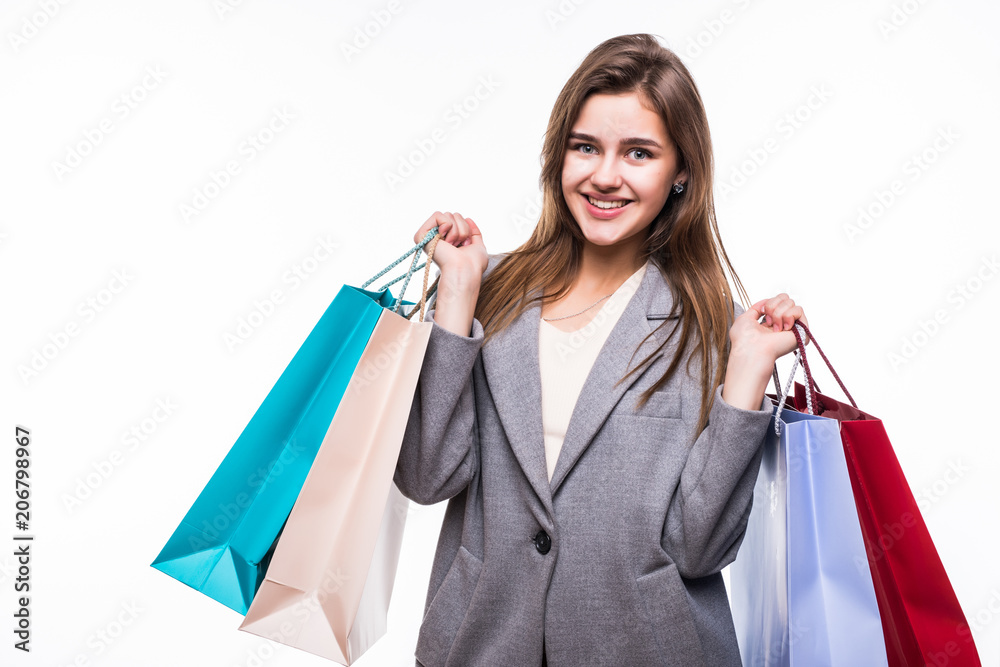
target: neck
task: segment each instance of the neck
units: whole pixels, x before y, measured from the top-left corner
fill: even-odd
[[[634,273],[646,262],[639,257],[636,246],[597,246],[585,241],[582,252],[580,270],[576,280],[576,287],[585,293],[602,295],[614,292]]]

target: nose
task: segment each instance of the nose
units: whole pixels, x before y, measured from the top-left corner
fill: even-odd
[[[590,179],[596,188],[603,190],[614,190],[621,186],[622,182],[622,178],[617,159],[613,154],[609,153],[603,156],[596,165]]]

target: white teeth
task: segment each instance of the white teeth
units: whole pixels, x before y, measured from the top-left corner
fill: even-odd
[[[628,200],[608,201],[601,201],[588,196],[588,201],[593,205],[599,208],[606,209],[618,208],[627,204]]]

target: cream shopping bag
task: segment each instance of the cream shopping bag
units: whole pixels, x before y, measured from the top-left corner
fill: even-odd
[[[414,322],[384,307],[284,527],[264,579],[239,629],[349,665],[386,632],[386,618],[397,565],[408,503],[392,481],[432,325],[425,321]],[[426,272],[421,306],[426,303]],[[430,265],[433,243],[426,262]]]

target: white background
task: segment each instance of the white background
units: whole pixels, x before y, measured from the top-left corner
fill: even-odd
[[[361,283],[411,246],[414,232],[434,210],[457,211],[478,221],[490,253],[512,249],[527,238],[538,193],[539,155],[548,115],[560,87],[590,49],[615,34],[650,31],[678,51],[696,78],[708,112],[717,161],[717,209],[725,245],[753,301],[785,290],[804,306],[815,334],[862,407],[882,418],[973,630],[985,665],[1000,664],[1000,574],[997,569],[996,329],[998,228],[995,207],[1000,6],[983,1],[769,2],[544,2],[466,3],[431,0],[357,3],[92,0],[59,4],[6,0],[0,8],[0,309],[3,313],[0,481],[0,512],[13,536],[14,425],[32,430],[32,654],[13,651],[13,547],[0,549],[0,663],[42,665],[324,665],[328,661],[236,631],[241,616],[148,566],[341,285]],[[411,511],[387,634],[358,665],[410,665],[443,505]],[[284,300],[233,350],[224,338],[276,289]],[[385,179],[439,126],[445,138],[394,188]],[[194,216],[181,213],[233,159],[240,170]],[[124,453],[90,495],[69,507],[66,499],[117,450]],[[122,434],[144,425],[151,428],[137,448],[126,450]],[[94,639],[120,619],[130,622],[110,646]],[[339,245],[332,256],[312,263],[320,238]],[[283,277],[303,264],[315,269],[298,286]],[[159,399],[176,405],[162,422],[150,421]],[[250,159],[244,141],[261,133],[268,142]],[[373,35],[352,55],[343,51],[366,27]],[[295,117],[268,137],[275,109]],[[44,349],[48,354],[37,373],[22,373]],[[470,108],[460,123],[448,122],[455,104]],[[828,374],[817,375],[823,390],[838,396]],[[873,216],[849,235],[862,207]],[[88,153],[67,170],[69,152]],[[104,301],[91,315],[87,299]]]

